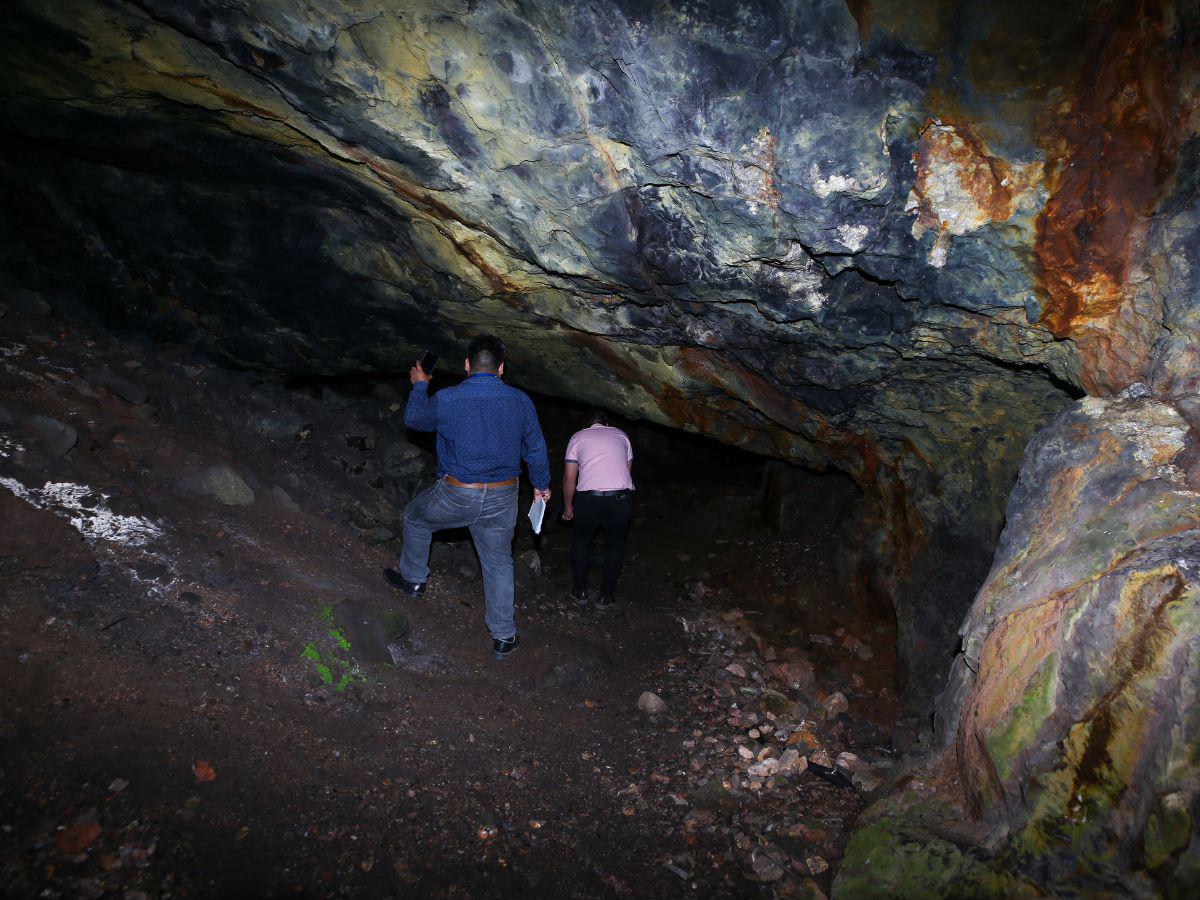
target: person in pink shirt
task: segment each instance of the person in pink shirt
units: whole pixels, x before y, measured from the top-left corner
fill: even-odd
[[[627,435],[621,430],[608,424],[607,414],[601,410],[591,412],[591,425],[571,436],[565,455],[563,520],[574,522],[570,553],[573,579],[572,599],[581,606],[588,602],[588,570],[591,544],[599,530],[604,530],[605,552],[600,594],[596,604],[602,608],[610,607],[615,601],[615,590],[623,561],[625,540],[633,514],[632,447]]]

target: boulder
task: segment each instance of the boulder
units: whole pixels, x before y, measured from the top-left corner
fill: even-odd
[[[216,465],[186,476],[178,482],[177,486],[179,490],[185,493],[214,500],[222,504],[232,506],[243,506],[252,504],[255,499],[254,491],[233,469],[226,465]]]
[[[1196,693],[1200,671],[1200,498],[1182,467],[1195,438],[1180,410],[1136,385],[1115,398],[1083,398],[1037,434],[1027,450],[992,568],[962,628],[963,648],[939,704],[939,733],[946,746],[929,766],[950,765],[966,796],[965,819],[954,792],[934,791],[917,807],[901,792],[883,799],[869,811],[869,824],[852,839],[836,885],[842,896],[901,890],[905,880],[923,877],[928,896],[956,896],[988,884],[993,895],[1023,890],[1022,860],[1037,858],[1037,893],[1144,893],[1149,883],[1166,895],[1187,896],[1200,881],[1200,838],[1194,817],[1200,798],[1200,707]],[[981,828],[990,835],[987,853],[974,849]]]
[[[78,445],[78,434],[75,428],[54,418],[39,414],[33,414],[26,419],[26,423],[35,432],[46,451],[55,456],[63,456]]]
[[[88,367],[83,369],[81,373],[85,379],[94,384],[103,387],[111,393],[132,404],[137,405],[146,403],[149,398],[149,394],[144,388],[127,378],[103,367]]]
[[[953,733],[960,775],[974,814],[1005,829],[1015,848],[1036,848],[1047,876],[1065,885],[1082,866],[1099,882],[1124,878],[1135,851],[1160,878],[1193,877],[1184,857],[1189,845],[1200,848],[1200,833],[1167,825],[1166,796],[1189,807],[1200,795],[1200,709],[1193,695],[1200,668],[1200,498],[1175,463],[1190,441],[1188,421],[1175,409],[1135,388],[1114,399],[1086,398],[1061,415],[1033,440],[1008,509],[1007,524],[990,574],[964,626],[963,650],[943,702],[944,727]]]

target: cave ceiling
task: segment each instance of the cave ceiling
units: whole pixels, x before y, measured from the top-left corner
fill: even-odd
[[[111,323],[189,342],[233,364],[297,376],[403,372],[423,346],[454,359],[470,335],[492,330],[509,341],[512,377],[521,385],[709,435],[759,453],[848,472],[878,498],[894,583],[928,543],[982,547],[970,578],[981,578],[1028,435],[1074,395],[1116,392],[1140,376],[1162,317],[1161,300],[1139,266],[1148,222],[1171,180],[1187,119],[1181,105],[1185,63],[1177,7],[1164,3],[811,0],[782,3],[499,2],[234,0],[105,2],[14,0],[0,29],[8,64],[0,84],[4,129],[0,167],[8,215],[2,260],[7,279],[100,313]]]

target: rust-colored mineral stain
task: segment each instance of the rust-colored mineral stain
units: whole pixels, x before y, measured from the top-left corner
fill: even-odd
[[[1176,147],[1180,70],[1189,51],[1168,40],[1164,0],[1133,0],[1108,4],[1108,19],[1095,28],[1096,39],[1083,55],[1084,62],[1070,100],[1045,132],[1046,154],[1052,168],[1048,182],[1051,195],[1037,221],[1035,268],[1044,304],[1042,322],[1058,337],[1070,336],[1080,323],[1112,314],[1121,306],[1137,243],[1170,175]]]
[[[720,352],[698,347],[685,347],[680,350],[679,362],[682,370],[695,379],[716,388],[733,397],[741,399],[749,406],[793,432],[798,432],[809,416],[805,407],[793,398],[771,385],[766,379],[745,369]]]
[[[1167,620],[1167,609],[1182,596],[1186,584],[1178,572],[1172,571],[1162,577],[1139,587],[1140,601],[1134,605],[1134,623],[1129,636],[1113,650],[1112,685],[1093,705],[1084,719],[1089,725],[1082,753],[1076,769],[1067,812],[1073,819],[1088,815],[1087,802],[1094,788],[1107,789],[1114,798],[1124,791],[1130,774],[1112,755],[1111,744],[1119,724],[1133,732],[1139,723],[1122,722],[1113,707],[1124,697],[1127,705],[1137,680],[1159,665],[1159,657],[1167,647],[1174,632]]]
[[[953,172],[961,196],[970,201],[970,222],[958,223],[963,230],[990,222],[1004,222],[1012,216],[1016,195],[1028,187],[1025,171],[1016,171],[1004,160],[991,154],[986,144],[974,129],[967,124],[957,123],[952,126],[928,120],[922,132],[914,158],[916,177],[912,191],[917,203],[918,222],[924,230],[939,232],[947,227],[933,198],[942,188],[937,182],[944,172]]]

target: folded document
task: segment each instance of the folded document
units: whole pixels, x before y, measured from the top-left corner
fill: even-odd
[[[541,529],[546,509],[546,502],[541,499],[535,499],[532,504],[529,511],[528,515],[534,534],[540,534]]]

